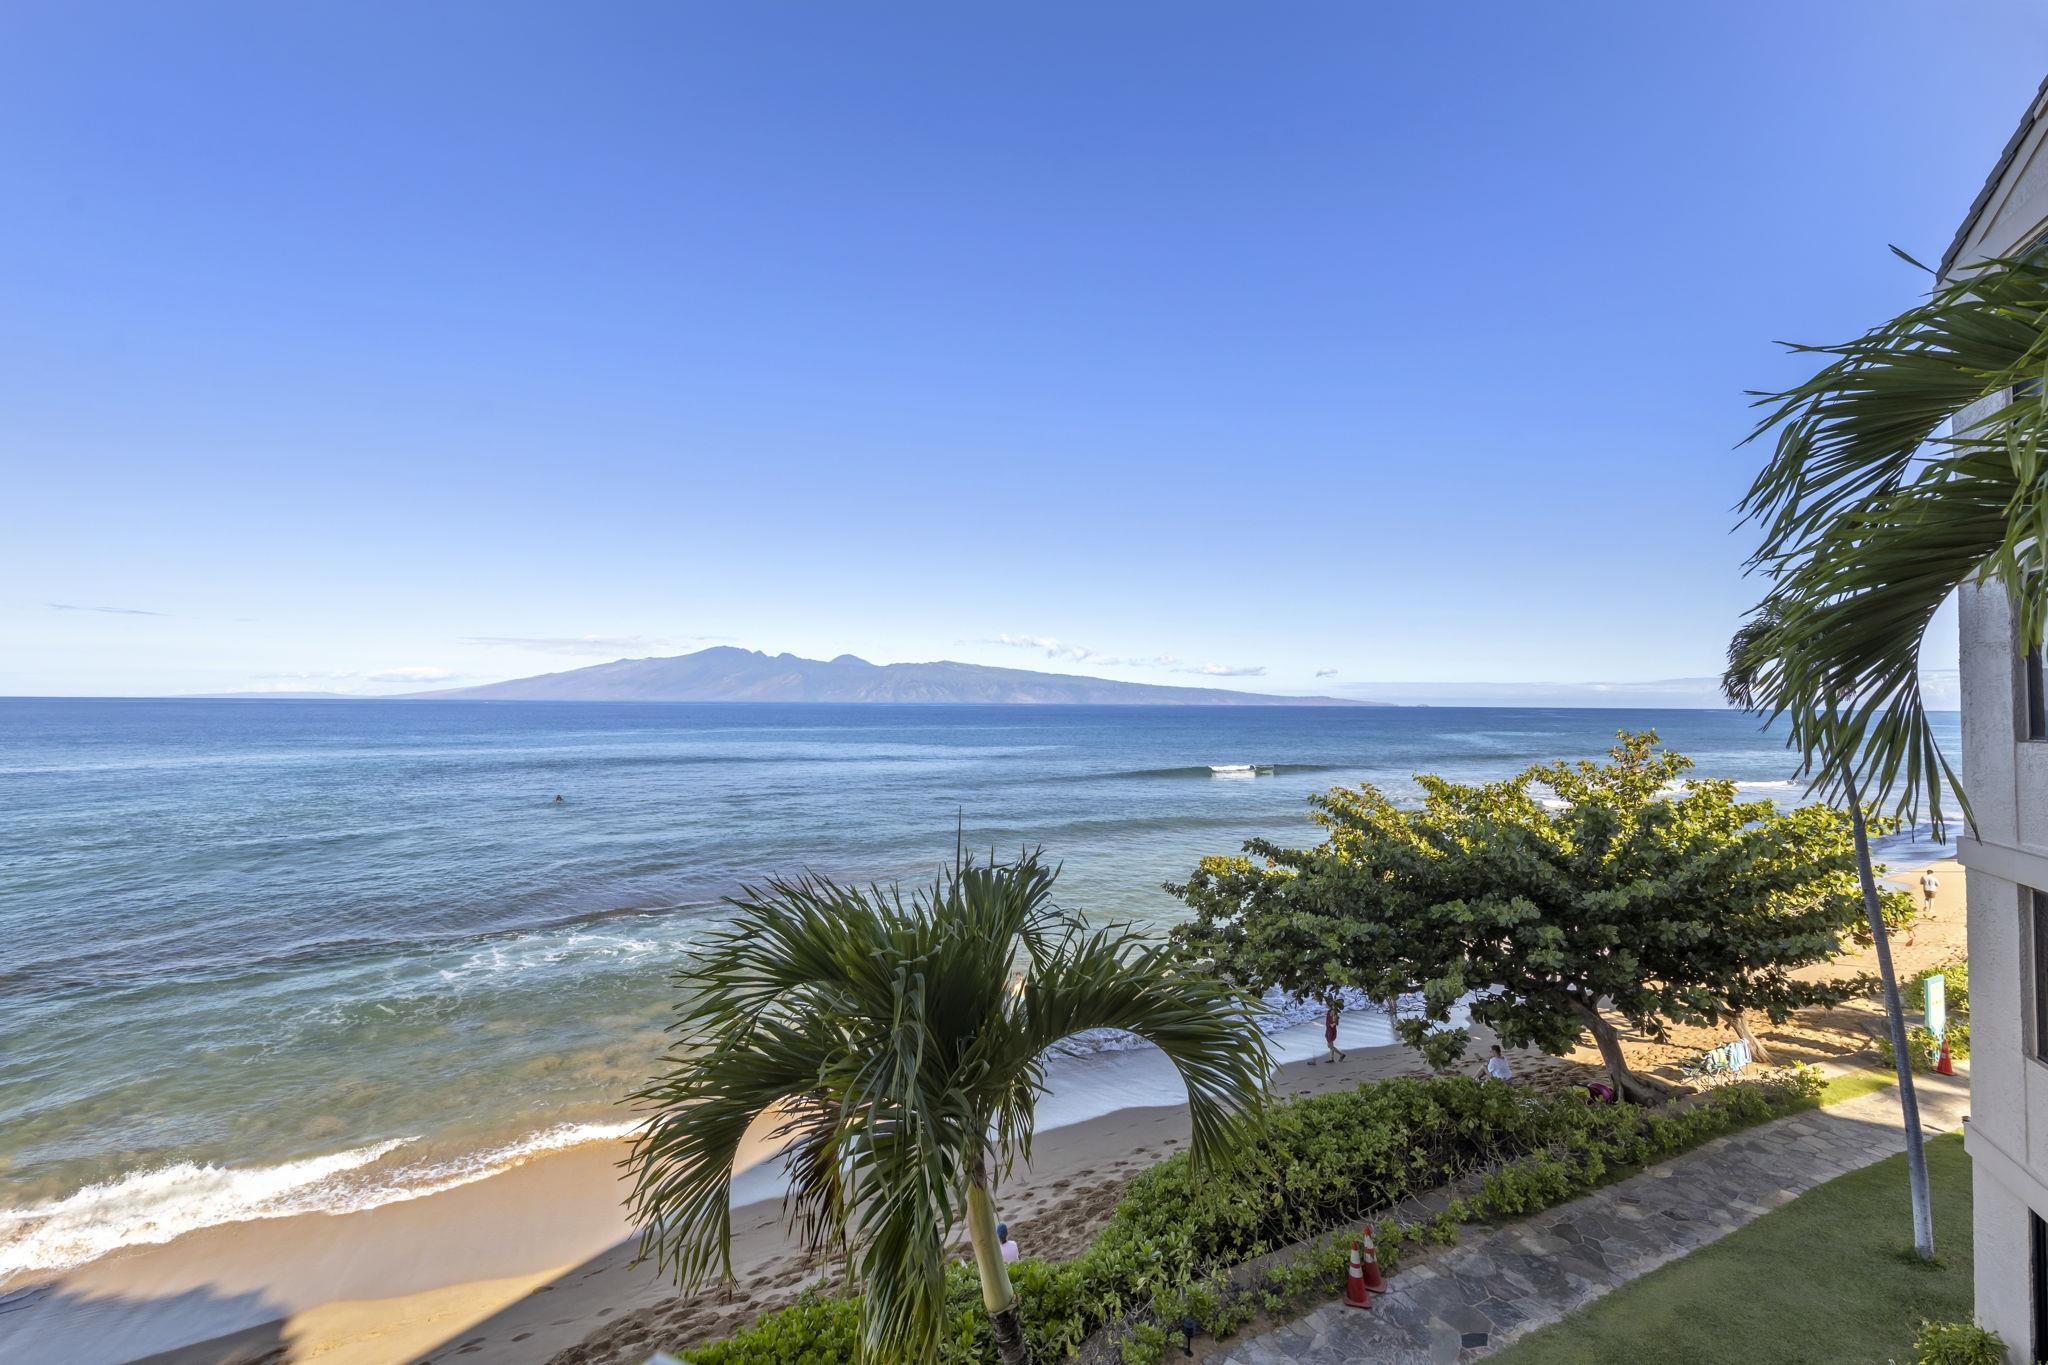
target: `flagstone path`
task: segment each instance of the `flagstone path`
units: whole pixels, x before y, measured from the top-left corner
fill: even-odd
[[[1367,1312],[1331,1303],[1288,1325],[1247,1340],[1225,1356],[1226,1365],[1457,1365],[1485,1357],[1527,1332],[1554,1321],[1617,1287],[1717,1239],[1817,1185],[1905,1149],[1896,1091],[1888,1089],[1724,1137],[1582,1198],[1485,1234],[1397,1274]],[[1930,1135],[1959,1128],[1968,1112],[1967,1069],[1955,1078],[1917,1077],[1923,1127]]]

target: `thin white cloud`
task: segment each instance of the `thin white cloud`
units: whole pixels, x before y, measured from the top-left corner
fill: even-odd
[[[591,636],[483,636],[461,637],[464,643],[581,657],[620,657],[634,654],[679,649],[690,644],[727,640],[732,637],[704,635],[673,637],[652,637],[641,635]]]
[[[1267,671],[1264,666],[1244,666],[1213,663],[1191,664],[1177,656],[1164,654],[1140,657],[1111,654],[1083,645],[1049,636],[1007,633],[967,643],[983,643],[1036,651],[1051,660],[1109,668],[1162,669],[1175,672],[1216,677],[1262,677]]]
[[[365,679],[372,683],[393,682],[425,682],[450,680],[461,676],[451,669],[437,666],[415,666],[381,670],[366,674]]]
[[[465,676],[453,670],[438,666],[405,666],[371,671],[348,670],[278,671],[255,675],[258,680],[273,683],[333,683],[378,684],[431,682],[455,680]]]
[[[1182,661],[1169,655],[1138,657],[1113,655],[1082,645],[1047,636],[1006,634],[973,643],[990,643],[1041,652],[1046,658],[1111,667],[1174,667]]]
[[[135,616],[164,617],[167,613],[150,610],[105,606],[58,603],[46,603],[49,609],[59,611]]]

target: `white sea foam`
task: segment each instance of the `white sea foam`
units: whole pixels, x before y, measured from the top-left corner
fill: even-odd
[[[645,927],[631,926],[619,929],[575,929],[565,933],[554,931],[514,935],[481,944],[461,961],[436,971],[441,983],[458,988],[474,984],[484,985],[567,964],[578,971],[626,970],[654,955],[677,952],[688,926],[655,926]],[[656,935],[665,928],[669,942]]]
[[[346,1173],[378,1161],[409,1139],[392,1140],[278,1165],[243,1170],[184,1162],[127,1174],[104,1183],[87,1186],[70,1195],[22,1208],[0,1210],[0,1282],[21,1271],[59,1269],[83,1263],[125,1245],[162,1243],[199,1228],[226,1222],[285,1216],[320,1208],[318,1191]]]
[[[0,1285],[23,1272],[61,1270],[88,1262],[123,1246],[163,1244],[183,1234],[215,1225],[316,1213],[348,1213],[427,1196],[490,1177],[547,1152],[625,1136],[634,1129],[631,1123],[564,1123],[506,1144],[446,1160],[392,1165],[385,1158],[417,1139],[399,1138],[276,1165],[238,1168],[184,1162],[127,1174],[64,1196],[16,1209],[0,1209]]]
[[[183,1234],[216,1225],[317,1213],[343,1214],[426,1197],[494,1176],[545,1153],[626,1136],[637,1126],[629,1122],[562,1123],[511,1142],[454,1157],[406,1162],[389,1159],[418,1138],[397,1138],[282,1164],[241,1168],[184,1162],[136,1172],[23,1208],[0,1210],[0,1286],[24,1272],[61,1270],[83,1264],[125,1246],[163,1244]],[[1280,1034],[1321,1018],[1324,1005],[1269,992],[1257,1022],[1265,1034]],[[1150,1047],[1138,1035],[1116,1030],[1095,1030],[1066,1039],[1055,1051],[1077,1059]],[[1106,1093],[1077,1099],[1083,1107],[1077,1117],[1112,1110],[1133,1099]],[[1346,991],[1344,1009],[1384,1017],[1360,992]],[[1414,1009],[1418,998],[1404,996],[1404,1004]]]

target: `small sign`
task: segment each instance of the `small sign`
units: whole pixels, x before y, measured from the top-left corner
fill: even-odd
[[[1924,984],[1925,998],[1925,1026],[1938,1038],[1945,1036],[1946,1024],[1945,991],[1945,977],[1939,973],[1927,977]]]

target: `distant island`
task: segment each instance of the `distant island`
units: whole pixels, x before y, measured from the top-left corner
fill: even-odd
[[[630,659],[492,684],[408,694],[420,700],[1060,704],[1133,704],[1267,706],[1348,706],[1366,704],[1329,697],[1272,695],[1222,689],[1145,684],[946,661],[877,665],[850,654],[824,661],[718,645],[676,657]]]

